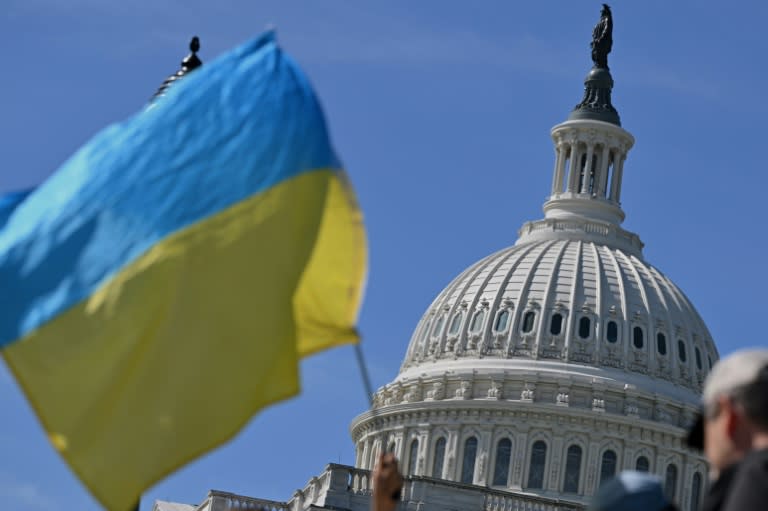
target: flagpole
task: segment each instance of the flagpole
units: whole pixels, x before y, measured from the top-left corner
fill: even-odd
[[[355,351],[358,365],[360,369],[364,387],[368,400],[372,413],[374,408],[373,403],[373,392],[369,374],[364,358],[360,342],[355,344]]]

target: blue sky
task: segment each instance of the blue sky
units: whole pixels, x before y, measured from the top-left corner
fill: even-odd
[[[601,6],[598,2],[398,1],[376,5],[347,1],[306,2],[223,0],[103,2],[95,0],[3,0],[0,10],[0,99],[0,193],[40,182],[98,130],[139,110],[168,74],[175,72],[192,35],[200,35],[204,62],[274,24],[282,45],[308,72],[324,104],[335,143],[349,171],[366,216],[371,252],[368,291],[360,322],[373,382],[377,387],[394,378],[416,322],[437,293],[466,266],[497,249],[513,244],[522,222],[542,217],[541,206],[550,187],[554,156],[549,133],[582,97],[582,80],[591,66],[588,43]],[[645,258],[673,279],[697,306],[722,354],[747,346],[765,345],[766,236],[765,193],[768,187],[765,119],[768,114],[765,23],[768,5],[761,3],[614,1],[614,50],[608,58],[615,82],[614,103],[637,142],[625,166],[622,199],[627,216],[624,227],[638,233],[646,244]],[[304,393],[299,397],[262,411],[234,441],[192,464],[145,493],[142,510],[157,498],[198,504],[210,488],[285,501],[329,462],[354,463],[354,453],[347,429],[352,418],[367,408],[352,348],[346,346],[310,358],[302,366]],[[87,510],[99,508],[54,452],[6,368],[0,365],[0,502],[19,511]]]

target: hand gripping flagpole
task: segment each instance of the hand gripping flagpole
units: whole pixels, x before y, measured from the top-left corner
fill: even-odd
[[[369,373],[365,362],[360,341],[355,344],[355,352],[358,365],[360,369],[361,375],[363,382],[364,389],[368,398],[371,416],[376,417],[377,413],[374,406],[373,395],[374,395]],[[400,501],[402,497],[402,492],[400,488],[392,494],[391,498],[396,501]]]

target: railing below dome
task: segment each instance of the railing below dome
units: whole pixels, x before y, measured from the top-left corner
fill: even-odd
[[[320,475],[311,479],[303,489],[297,490],[288,503],[244,496],[222,491],[211,490],[204,502],[197,507],[195,511],[305,511],[313,509],[342,509],[352,511],[368,511],[373,488],[371,471],[343,465],[329,464]],[[584,506],[571,502],[564,502],[554,499],[513,493],[480,486],[426,477],[406,477],[398,510],[441,511],[448,508],[457,509],[481,509],[485,511],[584,511]]]
[[[215,490],[210,490],[206,499],[197,509],[197,511],[217,511],[221,510],[232,511],[288,511],[289,507],[288,503],[239,495],[232,493]]]
[[[525,223],[518,232],[518,244],[549,239],[563,238],[568,239],[581,239],[585,241],[590,241],[618,248],[642,258],[642,249],[644,245],[638,236],[613,224],[581,219],[546,218],[539,220]]]
[[[402,499],[398,507],[400,511],[415,509],[422,511],[441,511],[447,508],[462,509],[482,509],[486,511],[583,511],[584,507],[578,504],[540,497],[512,493],[469,484],[465,484],[433,478],[412,476],[406,477],[402,493]],[[304,511],[314,508],[343,509],[354,511],[368,511],[373,488],[371,471],[348,466],[329,463],[323,473],[311,479],[303,489],[297,491],[284,508],[291,511]]]
[[[557,501],[543,501],[534,497],[511,494],[486,494],[483,509],[486,511],[582,511],[585,507],[571,503],[565,503]]]

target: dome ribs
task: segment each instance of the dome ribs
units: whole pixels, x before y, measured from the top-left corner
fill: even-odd
[[[604,247],[604,252],[609,259],[616,277],[619,293],[620,316],[621,332],[620,342],[626,344],[628,337],[628,328],[624,326],[628,324],[628,311],[629,306],[627,297],[626,282],[625,276],[622,270],[618,259],[616,253],[621,253],[617,250],[614,250]],[[613,347],[607,344],[602,345],[607,349],[597,352],[597,363],[602,363],[605,357],[611,358],[615,358],[615,353],[612,352]],[[625,352],[622,361],[626,356]]]
[[[648,341],[648,362],[647,366],[649,373],[654,374],[660,370],[658,357],[657,335],[660,330],[665,330],[664,326],[672,323],[669,306],[661,286],[658,280],[649,267],[635,257],[630,257],[631,262],[638,269],[640,274],[649,282],[649,285],[655,292],[656,303],[660,306],[651,308],[652,311],[663,311],[663,319],[656,316],[652,318],[649,314]],[[669,336],[668,332],[664,332],[667,337]]]
[[[572,242],[575,248],[574,265],[572,276],[571,287],[568,301],[569,307],[566,323],[566,327],[564,339],[564,349],[570,351],[573,336],[574,318],[576,311],[575,301],[579,282],[579,276],[581,265],[581,254],[583,242],[581,241]]]
[[[458,283],[453,288],[450,293],[446,294],[447,300],[443,300],[442,305],[443,309],[448,309],[445,326],[439,336],[435,350],[435,358],[439,358],[443,355],[448,338],[448,332],[454,316],[460,308],[466,311],[460,325],[456,343],[458,345],[463,337],[463,333],[468,326],[472,318],[472,307],[469,307],[465,299],[467,293],[474,282],[491,261],[499,257],[503,252],[499,251],[482,260],[480,265],[473,267],[472,277]],[[456,290],[461,288],[460,293],[456,294]],[[507,255],[504,259],[505,260],[511,256]]]
[[[593,310],[593,314],[595,321],[592,331],[594,338],[593,344],[595,345],[594,351],[599,353],[602,331],[602,324],[601,320],[604,316],[604,305],[603,301],[604,289],[606,287],[605,276],[602,266],[602,262],[598,250],[598,246],[594,243],[589,243],[590,250],[593,258],[596,275],[596,279],[595,302]]]
[[[524,248],[521,247],[519,256],[514,262],[511,269],[504,274],[499,284],[498,289],[491,305],[490,320],[488,324],[487,335],[490,337],[496,312],[498,311],[503,299],[508,298],[507,289],[510,280],[525,259],[539,244],[531,244]],[[501,347],[505,356],[509,356],[512,351],[515,333],[518,327],[517,319],[517,312],[521,307],[521,303],[519,299],[512,299],[513,309],[505,337],[505,341]],[[553,243],[548,243],[546,248],[542,252],[546,251]]]
[[[507,352],[513,356],[518,354],[517,345],[521,346],[520,354],[537,358],[537,346],[532,350],[528,342],[529,340],[534,342],[538,335],[537,330],[542,327],[541,306],[535,297],[530,298],[530,286],[536,273],[536,269],[547,248],[553,245],[555,241],[551,240],[544,243],[532,245],[536,247],[543,247],[534,258],[526,269],[522,263],[516,269],[527,270],[519,286],[517,296],[513,299],[516,305],[510,330],[509,345]],[[522,333],[522,319],[525,313],[531,311],[536,315],[534,327],[529,333]],[[515,339],[519,339],[520,343],[515,343]],[[530,250],[526,256],[534,252]],[[508,283],[514,280],[509,278]]]
[[[651,309],[646,286],[632,261],[624,252],[616,251],[622,267],[631,275],[630,281],[637,289],[641,299],[641,303],[634,303],[635,306],[641,306],[641,310],[636,307],[628,311],[629,320],[625,323],[626,340],[624,344],[624,356],[625,366],[634,371],[642,372],[647,370],[647,352],[649,344],[648,340],[649,324],[651,320]],[[642,346],[638,348],[634,343],[634,330],[638,327],[642,329],[644,340]]]
[[[504,252],[497,252],[497,257],[499,261],[495,263],[478,287],[472,300],[469,310],[468,318],[473,315],[479,310],[478,305],[482,303],[485,299],[483,295],[485,287],[504,263],[515,255],[514,251]],[[495,309],[486,304],[487,315],[479,333],[479,337],[476,341],[475,349],[481,354],[492,326]],[[470,322],[466,320],[456,345],[461,346],[463,341],[465,349],[469,342],[471,334],[469,331]],[[535,247],[531,247],[526,250],[515,261],[513,265],[515,268],[529,251]],[[490,261],[486,266],[486,268],[490,266]],[[467,291],[471,293],[471,286]]]
[[[487,262],[496,256],[496,254],[491,254],[472,265],[463,271],[459,276],[449,283],[447,287],[434,299],[421,319],[412,335],[406,355],[401,367],[401,371],[405,368],[415,363],[426,355],[430,336],[429,329],[432,329],[432,322],[437,316],[441,305],[446,299],[446,297],[451,298],[456,288],[460,287],[464,284],[462,294],[463,295]],[[455,303],[460,303],[456,299]]]
[[[548,275],[542,302],[542,307],[541,320],[542,328],[539,328],[536,340],[537,350],[541,350],[542,343],[548,322],[544,320],[551,318],[554,312],[557,301],[556,284],[559,279],[557,278],[560,273],[561,263],[565,252],[570,242],[562,240],[557,242],[557,249],[552,265],[551,270]],[[550,345],[556,345],[556,338],[550,334]],[[563,342],[562,350],[568,350]],[[561,333],[560,342],[564,338]],[[554,247],[554,243],[549,247]]]

